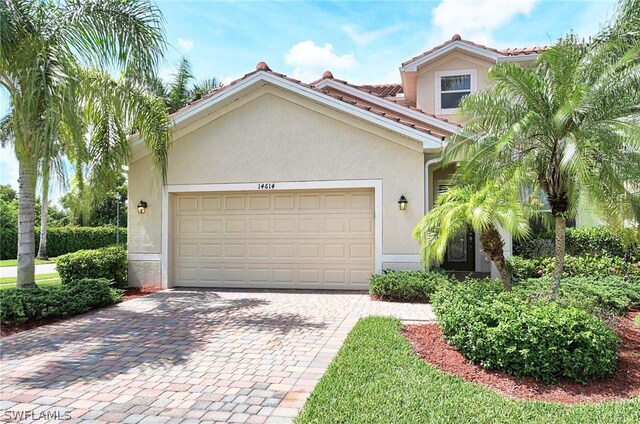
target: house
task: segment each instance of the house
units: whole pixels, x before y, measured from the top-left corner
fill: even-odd
[[[273,71],[262,61],[254,71],[174,114],[175,130],[166,185],[154,174],[148,153],[140,141],[133,142],[133,155],[129,170],[129,198],[133,205],[140,201],[140,208],[129,208],[129,276],[131,285],[318,289],[367,289],[369,276],[385,269],[419,269],[418,245],[412,238],[412,229],[445,187],[454,168],[439,165],[445,139],[461,129],[454,113],[461,97],[486,86],[488,69],[497,62],[512,61],[526,65],[534,62],[542,48],[498,50],[455,37],[403,63],[400,69],[401,84],[355,85],[336,78],[328,71],[317,81],[306,84]],[[449,269],[488,272],[491,264],[480,250],[477,236],[464,233],[450,244],[444,266]]]

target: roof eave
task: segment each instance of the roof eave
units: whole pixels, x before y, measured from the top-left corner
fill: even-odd
[[[503,56],[497,59],[497,62],[523,62],[534,61],[538,59],[539,55],[539,53],[530,53],[526,54],[522,53],[522,54],[507,56]]]
[[[417,71],[419,67],[444,55],[456,49],[458,49],[487,58],[491,61],[496,61],[500,58],[506,56],[476,46],[470,45],[460,41],[455,41],[426,55],[404,64],[400,68],[400,72],[413,72]]]
[[[348,85],[337,83],[330,79],[325,79],[315,86],[318,88],[324,88],[328,86],[341,91],[360,97],[364,100],[395,111],[401,114],[415,118],[429,125],[431,125],[446,132],[457,133],[462,130],[459,126],[452,124],[422,113],[417,112],[405,106],[401,106],[389,100],[373,95],[354,87]]]

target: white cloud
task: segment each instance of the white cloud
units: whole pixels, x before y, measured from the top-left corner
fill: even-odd
[[[366,45],[390,35],[401,29],[404,25],[399,24],[379,29],[368,31],[361,31],[356,25],[346,25],[342,27],[343,31],[358,45],[362,46]]]
[[[322,46],[316,45],[314,41],[308,40],[297,43],[291,47],[284,57],[285,63],[294,67],[292,76],[305,82],[309,82],[320,78],[323,72],[327,70],[336,71],[344,71],[352,69],[356,66],[357,62],[354,55],[350,53],[339,55],[335,53],[333,45],[328,43]]]
[[[184,38],[180,38],[176,41],[178,42],[178,46],[181,52],[185,54],[189,53],[193,48],[194,46],[194,42],[192,39]]]
[[[539,0],[444,0],[432,11],[432,23],[441,30],[441,35],[446,39],[457,33],[464,38],[480,43],[491,43],[491,35],[494,30],[509,22],[517,15],[529,15]]]

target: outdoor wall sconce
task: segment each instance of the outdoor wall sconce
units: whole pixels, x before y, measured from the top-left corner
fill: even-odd
[[[147,202],[140,200],[140,201],[137,206],[138,213],[141,214],[145,214],[147,206]]]
[[[405,196],[403,195],[402,194],[398,201],[399,209],[403,211],[406,210],[408,202]]]

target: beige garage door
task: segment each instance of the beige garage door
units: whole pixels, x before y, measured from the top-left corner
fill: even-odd
[[[208,193],[193,193],[176,195],[173,202],[173,285],[205,287],[249,287],[315,289],[366,289],[374,267],[374,190],[364,189],[352,190],[273,191]]]

